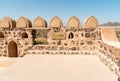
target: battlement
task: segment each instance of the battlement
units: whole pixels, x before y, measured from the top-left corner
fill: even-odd
[[[48,27],[52,28],[51,27],[55,28],[59,28],[64,27],[63,24],[62,20],[58,17],[56,16],[52,18],[49,25],[48,24],[46,20],[41,17],[37,17],[33,22],[33,23],[28,19],[27,18],[22,16],[23,17],[21,17],[16,21],[13,19],[9,17],[5,17],[1,20],[0,25],[1,28],[50,28]],[[99,27],[98,26],[98,22],[97,19],[93,16],[88,17],[84,22],[83,25],[81,25],[79,19],[77,17],[73,16],[68,20],[66,27],[67,28],[81,28],[79,27],[88,28],[92,28],[90,27],[95,28]]]

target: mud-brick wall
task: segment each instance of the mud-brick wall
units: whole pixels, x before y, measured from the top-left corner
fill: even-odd
[[[0,31],[1,32],[3,33],[4,37],[5,38],[0,38],[0,56],[9,56],[9,52],[7,51],[9,51],[8,47],[11,42],[14,42],[17,46],[17,52],[18,56],[17,54],[18,57],[23,55],[25,52],[26,51],[30,48],[29,47],[33,46],[32,32],[30,30],[24,29],[17,28],[13,29],[4,29]],[[22,34],[25,33],[24,35]],[[12,49],[12,46],[11,47]]]

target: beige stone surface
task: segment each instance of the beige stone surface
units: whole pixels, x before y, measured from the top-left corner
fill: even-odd
[[[97,19],[93,16],[91,16],[87,18],[84,22],[83,27],[88,28],[97,28],[99,25]]]
[[[1,27],[10,28],[15,28],[16,26],[16,21],[9,17],[4,17],[1,21]]]
[[[54,81],[52,80],[59,81],[94,81],[117,81],[117,76],[113,73],[100,61],[98,57],[94,56],[84,55],[70,55],[72,56],[66,55],[28,55],[22,58],[18,58],[15,63],[6,69],[0,72],[0,81],[10,81],[8,80],[17,81]]]
[[[75,81],[73,80],[80,81],[115,81],[117,80],[117,76],[120,72],[118,71],[119,67],[118,62],[119,64],[120,54],[120,42],[118,42],[114,29],[115,28],[98,28],[99,26],[97,19],[93,16],[91,16],[87,18],[83,25],[84,26],[80,28],[80,22],[78,18],[74,16],[69,19],[67,24],[64,28],[62,20],[59,17],[55,16],[50,22],[50,28],[47,28],[47,23],[43,18],[39,17],[36,18],[33,23],[33,27],[30,20],[22,16],[17,21],[17,23],[12,19],[8,17],[4,17],[1,21],[0,36],[0,55],[2,58],[0,58],[0,81],[10,81],[8,80],[16,81],[20,80],[21,81],[54,81],[52,80],[59,81]],[[48,42],[44,45],[38,44],[40,45],[34,45],[35,41],[34,42],[36,33],[37,29],[38,30],[44,31],[40,29],[44,29],[49,31],[45,32],[39,32],[40,36],[45,37]],[[15,60],[4,59],[3,60],[3,56],[8,57],[12,56],[13,57],[20,57]],[[93,55],[97,55],[102,60],[100,61],[97,56],[91,56]],[[103,65],[105,64],[110,70],[110,71]],[[82,56],[84,55],[92,55],[90,56]],[[100,63],[103,62],[104,64]],[[113,73],[110,72],[115,72]],[[115,73],[116,75],[113,74]]]
[[[8,56],[6,57],[10,56],[9,53],[9,51],[12,51],[10,52],[15,51],[13,43],[11,46],[10,43],[11,41],[15,42],[16,46],[17,44],[17,57],[18,55],[18,57],[23,55],[24,54],[26,49],[27,49],[33,45],[32,34],[31,36],[31,31],[26,30],[22,31],[24,30],[18,28],[14,29],[8,29],[10,28],[6,29],[1,29],[0,36],[0,45],[1,43],[0,50],[0,55],[3,56]],[[25,38],[24,34],[24,32],[27,36],[25,39],[24,36]],[[8,47],[11,48],[11,50],[9,49],[8,48]],[[14,54],[15,54],[16,54],[15,52]],[[15,57],[16,55],[14,55]],[[10,47],[9,46],[10,44]]]
[[[17,20],[16,27],[25,28],[32,27],[32,24],[30,20],[22,16]]]
[[[72,17],[68,20],[67,27],[75,27],[79,28],[80,26],[80,22],[78,18],[74,16]]]
[[[34,20],[33,25],[33,27],[37,27],[42,28],[40,27],[45,28],[47,27],[47,23],[43,18],[39,17],[38,17]]]
[[[0,57],[0,69],[3,68],[7,68],[13,64],[17,58],[12,58],[4,57]],[[2,70],[1,69],[1,71],[2,71]]]
[[[118,39],[116,35],[115,30],[114,28],[101,28],[101,32],[103,40],[104,41],[109,41],[118,42]]]
[[[55,17],[51,19],[50,23],[50,27],[59,27],[57,28],[63,27],[63,23],[61,19],[59,17],[55,16]]]

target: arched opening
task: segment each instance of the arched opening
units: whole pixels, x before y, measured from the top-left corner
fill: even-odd
[[[61,41],[60,39],[57,43],[57,45],[61,45]]]
[[[28,36],[26,32],[22,33],[22,38],[28,38]]]
[[[0,34],[0,38],[4,38],[4,35],[1,31]]]
[[[85,36],[86,38],[90,38],[90,34],[88,33],[86,33]]]
[[[13,41],[11,41],[8,46],[8,53],[9,57],[17,57],[18,55],[17,48],[17,44]]]
[[[70,39],[72,39],[74,37],[73,33],[70,33],[68,37]]]

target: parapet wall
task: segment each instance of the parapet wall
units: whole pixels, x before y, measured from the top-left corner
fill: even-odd
[[[46,20],[41,17],[37,17],[33,22],[33,25],[32,22],[30,20],[25,17],[21,16],[23,17],[21,17],[16,21],[13,19],[9,17],[5,17],[1,20],[0,25],[0,27],[7,28],[44,28],[51,27],[55,27],[59,28],[64,27],[63,24],[62,20],[58,17],[56,16],[52,18],[49,25],[48,24]],[[98,27],[98,23],[97,19],[93,16],[88,17],[84,22],[83,25],[81,25],[79,19],[77,17],[73,16],[68,20],[66,27],[70,27],[70,28],[74,27],[77,28],[81,27],[88,28],[92,28],[90,27],[97,28]]]

